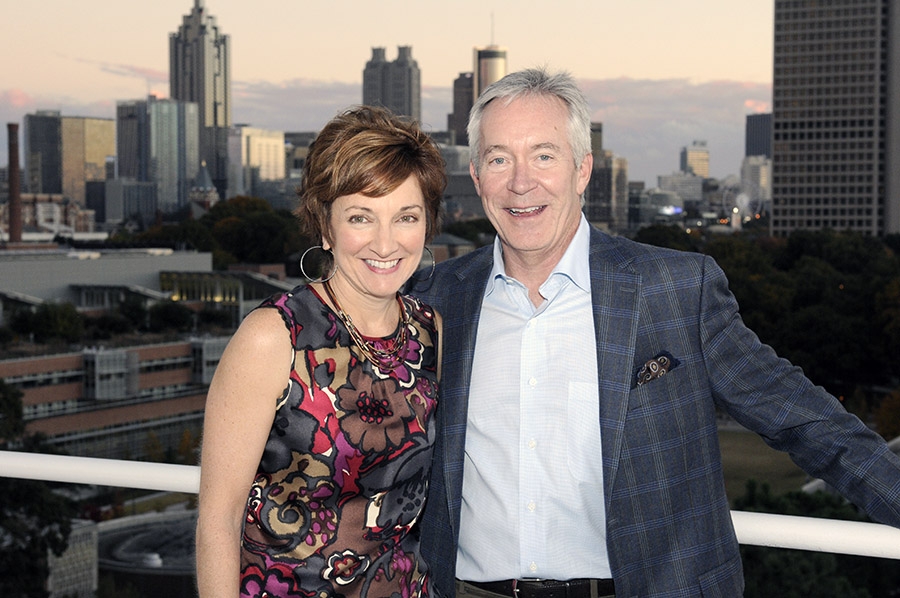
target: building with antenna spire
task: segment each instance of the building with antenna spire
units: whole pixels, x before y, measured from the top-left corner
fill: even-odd
[[[474,48],[473,71],[474,75],[473,88],[473,100],[477,98],[486,87],[504,77],[507,73],[507,48],[492,44],[488,46]]]
[[[170,34],[170,95],[172,99],[187,102],[195,102],[199,108],[200,144],[200,159],[206,162],[212,181],[223,199],[227,190],[228,154],[228,132],[232,124],[230,38],[221,32],[214,17],[206,11],[203,0],[194,0],[194,5],[190,14],[184,16],[178,32]]]

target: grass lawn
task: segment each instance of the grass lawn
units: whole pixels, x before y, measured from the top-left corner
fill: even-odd
[[[774,496],[790,491],[800,490],[801,486],[808,481],[808,476],[790,460],[787,454],[775,450],[766,445],[760,437],[754,433],[741,430],[719,430],[727,497],[731,503],[737,498],[744,495],[747,480],[754,479],[761,483],[768,483]]]

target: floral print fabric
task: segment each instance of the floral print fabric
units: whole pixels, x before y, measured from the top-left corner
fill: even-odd
[[[362,357],[339,318],[310,287],[299,287],[292,292],[270,298],[260,305],[280,310],[295,349],[291,375],[278,407],[257,475],[250,490],[242,540],[241,597],[329,597],[334,596],[415,598],[429,596],[427,569],[419,556],[418,540],[410,532],[424,504],[435,434],[433,416],[437,398],[437,334],[433,310],[412,298],[402,298],[411,317],[401,365],[391,370],[381,369]]]

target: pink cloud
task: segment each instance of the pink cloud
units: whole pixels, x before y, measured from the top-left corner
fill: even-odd
[[[0,92],[0,104],[8,105],[17,108],[26,108],[34,106],[35,102],[34,98],[22,90],[16,89],[10,89],[1,91]]]
[[[762,101],[754,99],[748,99],[744,101],[744,106],[755,113],[763,113],[771,111],[771,107],[770,103],[766,101]]]

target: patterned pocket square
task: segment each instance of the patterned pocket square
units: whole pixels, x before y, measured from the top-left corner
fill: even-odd
[[[679,361],[667,352],[662,352],[652,359],[647,361],[637,374],[636,384],[640,386],[664,375],[679,365]]]

